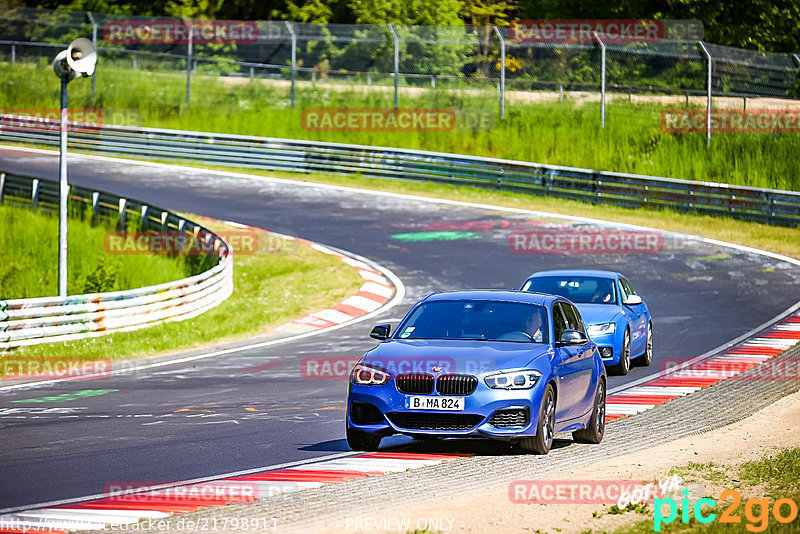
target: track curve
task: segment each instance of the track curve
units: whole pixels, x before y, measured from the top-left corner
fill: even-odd
[[[352,251],[387,266],[404,280],[408,296],[400,306],[374,321],[398,319],[417,299],[434,290],[471,287],[492,288],[517,287],[534,270],[571,267],[597,267],[623,271],[648,302],[655,320],[656,361],[651,369],[635,368],[628,377],[610,377],[610,389],[643,378],[666,360],[696,356],[732,340],[789,308],[799,299],[800,267],[779,259],[721,245],[666,234],[662,253],[617,255],[513,254],[508,245],[509,232],[548,225],[573,230],[597,229],[597,223],[484,206],[437,201],[211,171],[84,156],[70,156],[70,181],[151,202],[167,208],[256,226]],[[14,400],[73,391],[75,386],[54,384],[23,391],[0,392],[0,423],[4,445],[0,451],[0,509],[100,493],[108,482],[183,480],[313,458],[347,451],[343,427],[344,387],[338,380],[306,380],[299,371],[300,359],[311,356],[355,357],[371,346],[364,323],[314,337],[183,365],[167,366],[133,376],[113,376],[98,386],[118,392],[51,407],[64,410],[45,413],[8,410],[22,406]],[[57,174],[57,155],[49,152],[1,148],[1,169],[53,179]]]

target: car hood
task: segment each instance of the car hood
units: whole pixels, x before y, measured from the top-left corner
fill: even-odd
[[[585,325],[599,324],[604,323],[613,322],[621,315],[620,306],[613,304],[576,304]]]
[[[362,362],[384,370],[393,375],[407,373],[456,373],[479,374],[505,369],[536,368],[543,370],[554,354],[549,344],[462,340],[392,340],[382,343],[374,349],[366,353]]]

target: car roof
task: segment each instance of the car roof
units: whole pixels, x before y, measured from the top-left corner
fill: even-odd
[[[543,277],[546,276],[589,276],[603,278],[616,279],[624,276],[621,273],[612,271],[600,270],[578,269],[572,269],[570,270],[559,270],[539,271],[532,274],[527,278]]]
[[[545,306],[559,300],[567,300],[560,296],[540,293],[509,290],[493,290],[466,290],[446,291],[434,293],[423,299],[425,302],[455,300],[482,300],[501,301],[534,304]]]

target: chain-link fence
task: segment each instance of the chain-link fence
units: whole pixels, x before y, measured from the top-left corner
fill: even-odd
[[[277,21],[216,21],[137,17],[85,12],[41,10],[0,5],[0,58],[12,64],[46,64],[73,39],[80,36],[94,39],[103,68],[92,83],[92,99],[101,97],[114,81],[101,79],[110,66],[145,72],[151,76],[186,75],[179,99],[189,107],[194,76],[223,77],[228,82],[260,79],[288,89],[290,107],[295,107],[295,88],[320,86],[377,89],[393,95],[395,106],[402,105],[403,96],[438,90],[472,91],[483,99],[496,97],[501,116],[514,101],[532,102],[564,99],[564,95],[601,101],[604,115],[606,97],[632,99],[638,95],[669,95],[673,100],[721,96],[742,98],[744,106],[749,97],[800,98],[800,56],[744,50],[695,41],[665,40],[623,43],[605,42],[599,34],[589,42],[538,42],[517,38],[509,28],[317,24]],[[165,102],[176,95],[161,95]]]

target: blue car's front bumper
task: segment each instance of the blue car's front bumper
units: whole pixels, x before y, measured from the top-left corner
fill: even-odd
[[[622,340],[617,340],[617,337],[615,333],[609,333],[607,334],[597,335],[591,336],[591,340],[597,345],[602,361],[607,365],[617,365],[620,361]]]
[[[519,390],[490,389],[481,380],[472,394],[464,396],[465,406],[463,411],[408,410],[405,406],[405,398],[410,395],[398,392],[393,381],[381,386],[361,386],[350,383],[347,418],[349,428],[384,435],[399,433],[414,436],[431,436],[442,437],[511,439],[536,435],[541,399],[546,385],[542,379],[531,389]],[[358,405],[354,408],[354,403],[365,403],[376,407],[377,411]],[[372,412],[373,418],[364,417],[364,412]],[[439,396],[435,391],[429,396]]]

